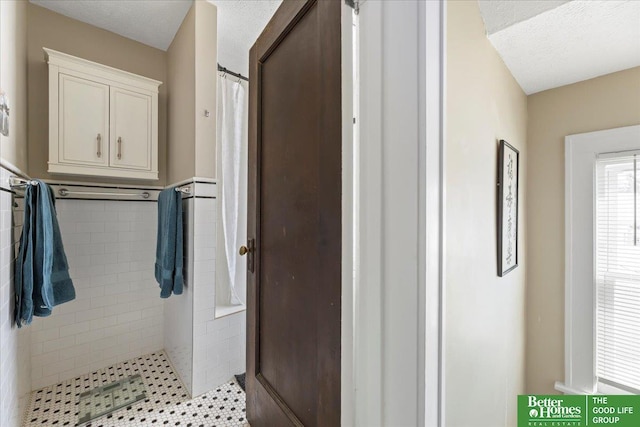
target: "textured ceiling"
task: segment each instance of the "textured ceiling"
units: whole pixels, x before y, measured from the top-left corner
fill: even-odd
[[[504,0],[478,0],[482,14],[487,33],[491,34],[522,21],[526,20],[568,2],[570,0],[528,0],[524,1]]]
[[[182,22],[192,3],[192,0],[50,0],[29,0],[34,4],[41,6],[66,16],[115,33],[165,51],[169,46]]]
[[[29,0],[33,3],[69,17],[163,50],[168,48],[194,0]],[[282,0],[207,0],[218,7],[218,62],[233,71],[248,75],[248,51],[275,12]]]
[[[524,91],[529,94],[591,78],[640,65],[640,0],[480,0],[479,5],[489,38]],[[173,39],[193,0],[29,0],[34,4],[160,49],[166,50]],[[218,6],[218,60],[223,66],[246,75],[248,71],[248,51],[279,5],[282,0],[207,0]]]
[[[506,10],[500,5],[517,10],[514,15],[521,16],[522,8],[531,11],[528,0],[519,1],[494,0],[479,2],[485,25],[493,29],[488,36],[509,69],[524,91],[529,94],[585,80],[640,65],[640,0],[576,0],[568,2],[521,20],[515,19],[515,23],[504,26],[508,16],[515,16],[509,11],[501,18],[494,16]]]
[[[279,6],[282,0],[207,0],[217,6],[218,10],[218,62],[229,69],[248,76],[248,66],[249,50]]]

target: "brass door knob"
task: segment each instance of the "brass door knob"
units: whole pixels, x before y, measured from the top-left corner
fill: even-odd
[[[240,255],[243,256],[249,252],[249,249],[245,246],[244,245],[240,247],[239,252]]]

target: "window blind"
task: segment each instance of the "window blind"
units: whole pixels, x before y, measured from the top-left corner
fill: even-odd
[[[628,152],[598,157],[596,164],[596,258],[595,263],[596,299],[596,374],[599,381],[615,385],[640,394],[640,220],[639,216],[640,200],[640,152]]]

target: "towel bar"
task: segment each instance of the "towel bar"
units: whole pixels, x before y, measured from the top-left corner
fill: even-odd
[[[97,196],[112,196],[135,197],[139,197],[144,199],[148,199],[152,196],[149,192],[145,191],[138,193],[117,193],[105,191],[106,192],[80,191],[71,191],[65,188],[61,188],[57,192],[59,196],[64,197],[72,195]],[[31,185],[38,185],[38,182],[34,180],[21,178],[16,176],[11,176],[9,179],[9,185],[13,188],[22,188]],[[192,189],[190,185],[185,187],[179,187],[175,188],[175,192],[180,192],[187,195],[192,195]]]
[[[147,199],[150,197],[150,193],[145,191],[140,193],[123,193],[101,192],[97,192],[75,191],[70,191],[63,188],[58,190],[58,194],[63,197],[74,194],[83,195],[114,196],[116,196],[143,197],[141,198]]]
[[[189,195],[193,194],[191,192],[191,187],[186,187],[182,188],[175,188],[176,193],[177,192],[181,192],[185,194]]]
[[[9,183],[10,187],[15,188],[24,187],[30,185],[38,185],[38,182],[34,180],[29,180],[14,176],[10,176],[12,177],[9,177]]]

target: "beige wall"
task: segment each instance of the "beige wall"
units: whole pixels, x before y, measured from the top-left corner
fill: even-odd
[[[29,173],[33,178],[60,179],[77,181],[124,182],[124,180],[66,175],[52,175],[47,173],[48,149],[48,69],[42,48],[46,47],[106,65],[158,80],[163,82],[159,89],[159,102],[158,157],[159,181],[138,181],[153,185],[165,185],[167,178],[167,95],[168,91],[167,78],[167,56],[165,52],[59,14],[29,3],[28,7],[28,97]],[[126,180],[132,183],[137,181]]]
[[[526,393],[550,394],[558,392],[554,390],[554,381],[564,381],[564,273],[564,137],[568,135],[640,124],[640,67],[623,71],[528,96],[528,155],[526,159],[529,172],[526,208],[528,219],[528,233],[527,320],[527,353]]]
[[[168,132],[168,184],[175,183],[195,176],[195,7],[190,8],[167,52],[167,70],[168,84],[172,89],[168,104],[168,115],[169,119]]]
[[[216,131],[217,107],[217,8],[209,2],[195,1],[196,13],[196,160],[196,177],[216,178]],[[204,115],[205,109],[210,112],[209,118]]]
[[[169,184],[193,177],[216,178],[216,149],[217,31],[217,8],[208,2],[196,1],[189,11],[168,50],[168,73],[169,85],[172,89],[169,101],[169,150],[168,154]],[[205,110],[209,111],[209,117],[204,116]]]
[[[19,1],[4,1],[0,2],[0,88],[9,96],[10,120],[9,124],[10,132],[7,137],[0,135],[0,157],[25,172],[27,171],[27,121],[26,50],[27,34],[26,30],[27,10],[27,2]]]
[[[445,270],[444,341],[445,424],[449,427],[495,427],[516,425],[516,396],[524,391],[525,361],[525,302],[526,244],[524,203],[527,197],[526,162],[521,161],[520,186],[519,267],[502,278],[497,276],[496,188],[498,155],[498,141],[503,138],[520,150],[521,159],[527,159],[526,127],[527,123],[527,98],[487,39],[477,2],[465,1],[449,1],[447,5],[447,69],[446,184],[445,227],[446,237]]]

